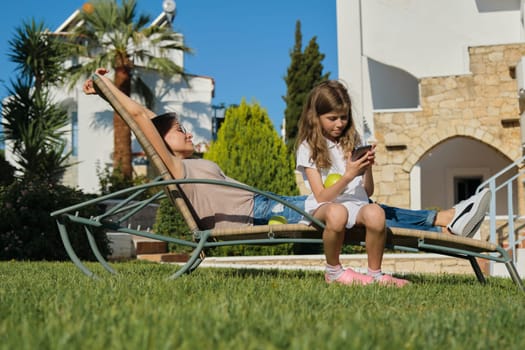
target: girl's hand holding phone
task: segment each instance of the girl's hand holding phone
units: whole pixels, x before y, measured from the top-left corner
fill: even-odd
[[[351,154],[348,158],[347,163],[347,171],[353,168],[357,168],[356,176],[365,174],[364,173],[370,165],[374,164],[375,158],[375,145],[367,145],[363,146],[359,146],[354,149]]]

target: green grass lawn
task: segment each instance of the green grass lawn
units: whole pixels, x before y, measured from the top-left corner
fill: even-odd
[[[484,287],[472,276],[432,275],[408,275],[413,284],[403,289],[382,286],[351,287],[325,284],[321,272],[201,268],[194,273],[175,280],[166,279],[175,271],[176,266],[134,262],[114,264],[120,274],[116,276],[104,275],[95,264],[87,264],[103,278],[94,281],[82,274],[72,263],[24,262],[0,262],[0,349],[270,349],[525,349],[525,297],[509,279],[490,278]]]

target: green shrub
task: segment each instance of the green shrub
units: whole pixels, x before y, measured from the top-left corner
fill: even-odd
[[[116,168],[113,171],[111,167],[107,166],[102,170],[98,165],[96,171],[99,182],[100,190],[102,195],[113,193],[133,186],[139,184],[145,183],[148,181],[143,177],[138,177],[135,179],[130,179],[125,177],[120,167]]]
[[[126,178],[120,167],[113,170],[108,166],[102,169],[98,165],[96,170],[99,183],[100,194],[104,195],[109,194],[135,186],[149,183],[152,180],[146,176],[134,174],[133,178],[131,179]],[[144,193],[136,197],[137,200],[147,199],[159,191],[159,187],[152,187],[145,190]],[[115,198],[127,198],[128,194],[126,194]]]
[[[68,258],[59,234],[55,219],[50,216],[50,212],[87,200],[90,196],[86,195],[79,191],[60,185],[51,185],[44,182],[26,181],[16,181],[0,191],[0,249],[0,260],[16,259],[21,260],[64,260]],[[88,260],[94,260],[84,229],[79,225],[68,224],[68,231],[70,235],[71,243],[80,258]],[[105,234],[99,230],[92,230],[102,255],[107,255],[109,251],[108,241]],[[89,216],[97,214],[97,208],[84,211],[80,214]]]
[[[208,152],[204,154],[204,158],[213,161],[219,165],[226,175],[246,184],[262,190],[274,192],[283,195],[298,195],[298,190],[294,171],[295,165],[294,157],[289,154],[285,144],[276,131],[265,109],[256,103],[249,104],[243,100],[239,106],[227,108],[225,119],[218,132],[217,141],[212,143]]]
[[[164,199],[160,201],[159,209],[157,211],[155,223],[153,229],[155,233],[164,235],[169,237],[173,237],[192,241],[192,237],[188,227],[180,211],[167,199]],[[191,248],[169,243],[169,251],[180,252],[188,252],[192,250]]]
[[[0,186],[6,186],[12,183],[14,179],[14,175],[15,169],[3,156],[1,157],[0,158]]]

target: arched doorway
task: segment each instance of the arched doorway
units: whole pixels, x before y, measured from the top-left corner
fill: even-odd
[[[438,144],[424,154],[411,171],[411,197],[418,199],[420,208],[449,208],[455,203],[467,197],[474,192],[478,185],[489,178],[514,161],[509,159],[498,150],[482,142],[471,138],[458,136],[446,140]],[[497,215],[504,215],[507,211],[507,194],[500,190],[496,198]],[[517,207],[517,190],[515,184],[513,190],[514,206]],[[517,169],[497,182],[501,183],[516,173]]]

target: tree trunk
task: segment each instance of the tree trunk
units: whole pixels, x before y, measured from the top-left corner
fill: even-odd
[[[129,128],[127,125],[117,113],[114,113],[113,123],[114,121],[114,142],[113,165],[114,171],[119,168],[125,179],[132,179],[132,161],[131,138],[131,133]],[[122,68],[115,68],[115,85],[124,93],[129,96],[131,91],[131,78],[129,69],[124,67]]]

